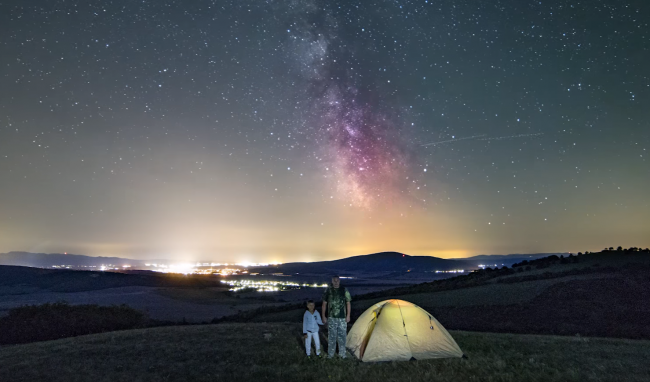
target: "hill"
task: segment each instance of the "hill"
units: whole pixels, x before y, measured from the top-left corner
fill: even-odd
[[[521,261],[530,260],[552,256],[569,256],[569,253],[537,253],[533,254],[522,254],[494,255],[481,255],[465,258],[456,259],[467,262],[477,267],[481,266],[484,267],[492,267],[496,266],[500,267],[505,266],[510,266]]]
[[[453,278],[372,293],[354,297],[352,314],[353,319],[374,303],[391,298],[397,298],[413,302],[433,314],[449,329],[511,333],[579,335],[650,339],[650,251],[627,251],[621,250],[567,257],[551,256],[520,264],[514,268],[486,269]],[[300,318],[304,308],[296,306],[291,310],[287,307],[244,312],[219,320],[238,322],[294,322]]]
[[[6,253],[0,253],[0,265],[8,265],[47,268],[57,265],[59,266],[82,267],[86,268],[90,267],[97,268],[110,265],[117,267],[129,266],[133,268],[140,267],[144,267],[145,261],[115,257],[95,257],[83,255],[51,253],[53,254],[39,253],[34,253],[18,251],[13,251]]]
[[[406,381],[595,381],[650,381],[650,341],[478,333],[451,331],[452,335],[468,358],[370,364],[358,362],[350,357],[346,360],[308,359],[304,356],[299,324],[261,324],[255,323],[165,327],[98,334],[46,342],[0,347],[0,380],[17,382],[38,380],[59,381],[264,381]]]
[[[51,269],[45,269],[15,266],[0,266],[0,287],[19,287],[27,293],[42,289],[59,292],[74,292],[96,290],[111,288],[133,286],[170,287],[205,287],[210,286],[221,287],[219,280],[201,275],[186,275],[164,274],[152,272],[125,273]]]
[[[411,256],[396,252],[383,252],[374,254],[356,256],[337,260],[307,263],[301,262],[283,264],[273,267],[255,268],[254,272],[271,273],[329,273],[363,271],[370,272],[429,272],[437,270],[468,269],[476,269],[480,266],[510,266],[515,263],[553,255],[570,255],[566,253],[548,253],[497,255],[480,255],[468,258],[452,259],[445,259],[428,256]],[[0,253],[0,265],[7,265],[49,268],[56,266],[62,267],[66,266],[72,269],[98,269],[103,266],[111,268],[121,268],[126,266],[130,269],[151,269],[146,263],[169,263],[169,260],[151,260],[147,261],[115,257],[95,257],[75,254],[41,253],[34,253],[18,251]]]
[[[288,263],[262,268],[251,269],[252,272],[296,274],[323,274],[354,273],[363,272],[367,273],[390,272],[434,272],[438,270],[471,269],[476,268],[465,261],[443,259],[429,256],[412,256],[396,252],[383,252],[373,254],[356,256],[335,260],[306,263],[302,262]]]

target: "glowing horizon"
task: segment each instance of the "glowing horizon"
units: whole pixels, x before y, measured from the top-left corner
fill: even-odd
[[[448,7],[428,3],[364,2],[353,3],[308,0],[181,4],[172,10],[163,2],[127,2],[98,8],[98,4],[61,2],[52,14],[50,4],[7,8],[3,25],[8,32],[0,53],[0,252],[14,251],[74,253],[144,259],[166,258],[177,263],[199,261],[260,263],[325,260],[388,251],[453,259],[488,254],[596,251],[608,246],[650,246],[650,117],[647,60],[647,32],[628,20],[638,20],[637,7],[612,5],[616,12],[601,12],[584,6],[566,12],[586,12],[571,19],[572,34],[563,23],[551,23],[543,16],[558,12],[551,3],[535,3],[535,13],[524,7],[506,7],[478,22],[476,4],[467,2]],[[102,22],[89,22],[87,17],[69,18],[79,11],[91,18],[101,14]]]

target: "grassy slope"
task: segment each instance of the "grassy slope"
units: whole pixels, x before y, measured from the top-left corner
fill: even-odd
[[[160,287],[189,287],[193,288],[216,287],[223,287],[219,279],[204,275],[187,275],[165,274],[152,272],[148,273],[126,273],[52,269],[45,269],[16,266],[0,266],[0,287],[19,286],[30,288],[32,292],[36,289],[49,290],[55,292],[64,292],[68,293],[97,290],[120,287],[135,286]]]
[[[640,253],[610,252],[600,252],[579,256],[580,260],[578,263],[564,264],[555,264],[543,269],[533,269],[524,273],[526,275],[541,274],[547,272],[561,272],[570,269],[581,269],[589,267],[607,267],[620,268],[631,264],[646,265],[650,265],[650,255],[644,252]],[[503,278],[516,277],[521,276],[521,273],[508,276],[503,276]]]
[[[274,301],[255,298],[237,298],[227,293],[229,288],[219,287],[209,288],[159,288],[155,291],[160,295],[176,300],[180,301],[206,305],[213,305],[218,304],[235,306],[240,305],[245,305],[260,304],[273,305]]]
[[[249,323],[159,328],[107,333],[53,341],[0,348],[0,381],[31,381],[35,380],[64,381],[236,381],[244,380],[321,381],[349,380],[354,381],[554,381],[650,381],[650,341],[456,332],[451,332],[469,360],[454,359],[372,364],[361,364],[352,359],[345,360],[305,359],[299,338],[300,326],[295,324],[255,324]],[[272,335],[270,340],[263,339],[266,332]]]
[[[515,304],[530,301],[552,285],[573,280],[595,279],[607,277],[607,275],[597,274],[571,276],[542,280],[527,281],[511,284],[493,284],[461,289],[436,292],[399,295],[391,297],[408,301],[423,307],[442,306],[461,306],[502,305]],[[252,320],[256,322],[276,322],[293,321],[302,316],[304,308],[292,310],[258,315]],[[359,314],[376,302],[388,299],[387,297],[372,299],[367,299],[353,301],[353,311]]]
[[[487,271],[431,283],[427,283],[357,297],[353,303],[353,318],[375,303],[390,298],[396,298],[413,302],[433,314],[450,329],[484,332],[556,334],[571,335],[578,333],[595,336],[650,339],[650,274],[647,270],[650,263],[650,252],[607,251],[567,259],[568,263],[563,264],[560,260],[541,259],[532,262],[530,270],[524,271],[525,266],[518,268],[518,272],[511,274],[507,271]],[[285,311],[256,312],[254,316],[248,315],[233,317],[233,322],[295,322],[302,315],[302,309],[290,309]]]

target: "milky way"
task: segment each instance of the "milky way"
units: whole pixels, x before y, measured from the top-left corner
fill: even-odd
[[[381,201],[391,201],[408,196],[408,172],[413,152],[407,143],[403,129],[405,122],[399,112],[387,103],[387,91],[364,79],[354,68],[362,61],[363,52],[373,48],[373,42],[369,40],[360,46],[348,45],[341,35],[348,33],[334,14],[333,6],[325,2],[319,5],[314,2],[306,2],[296,7],[303,10],[291,14],[296,17],[289,32],[289,58],[297,62],[309,102],[305,107],[309,109],[309,117],[303,126],[310,126],[309,138],[321,146],[314,156],[322,160],[321,170],[331,172],[330,178],[339,198],[350,205],[371,208]]]

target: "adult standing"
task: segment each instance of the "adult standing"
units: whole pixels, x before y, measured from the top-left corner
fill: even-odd
[[[339,349],[339,355],[342,359],[346,357],[346,347],[347,325],[350,321],[351,303],[351,296],[347,288],[340,286],[340,276],[334,276],[331,280],[331,284],[322,295],[322,309],[323,323],[328,325],[328,354],[329,358],[334,358],[337,342]]]

